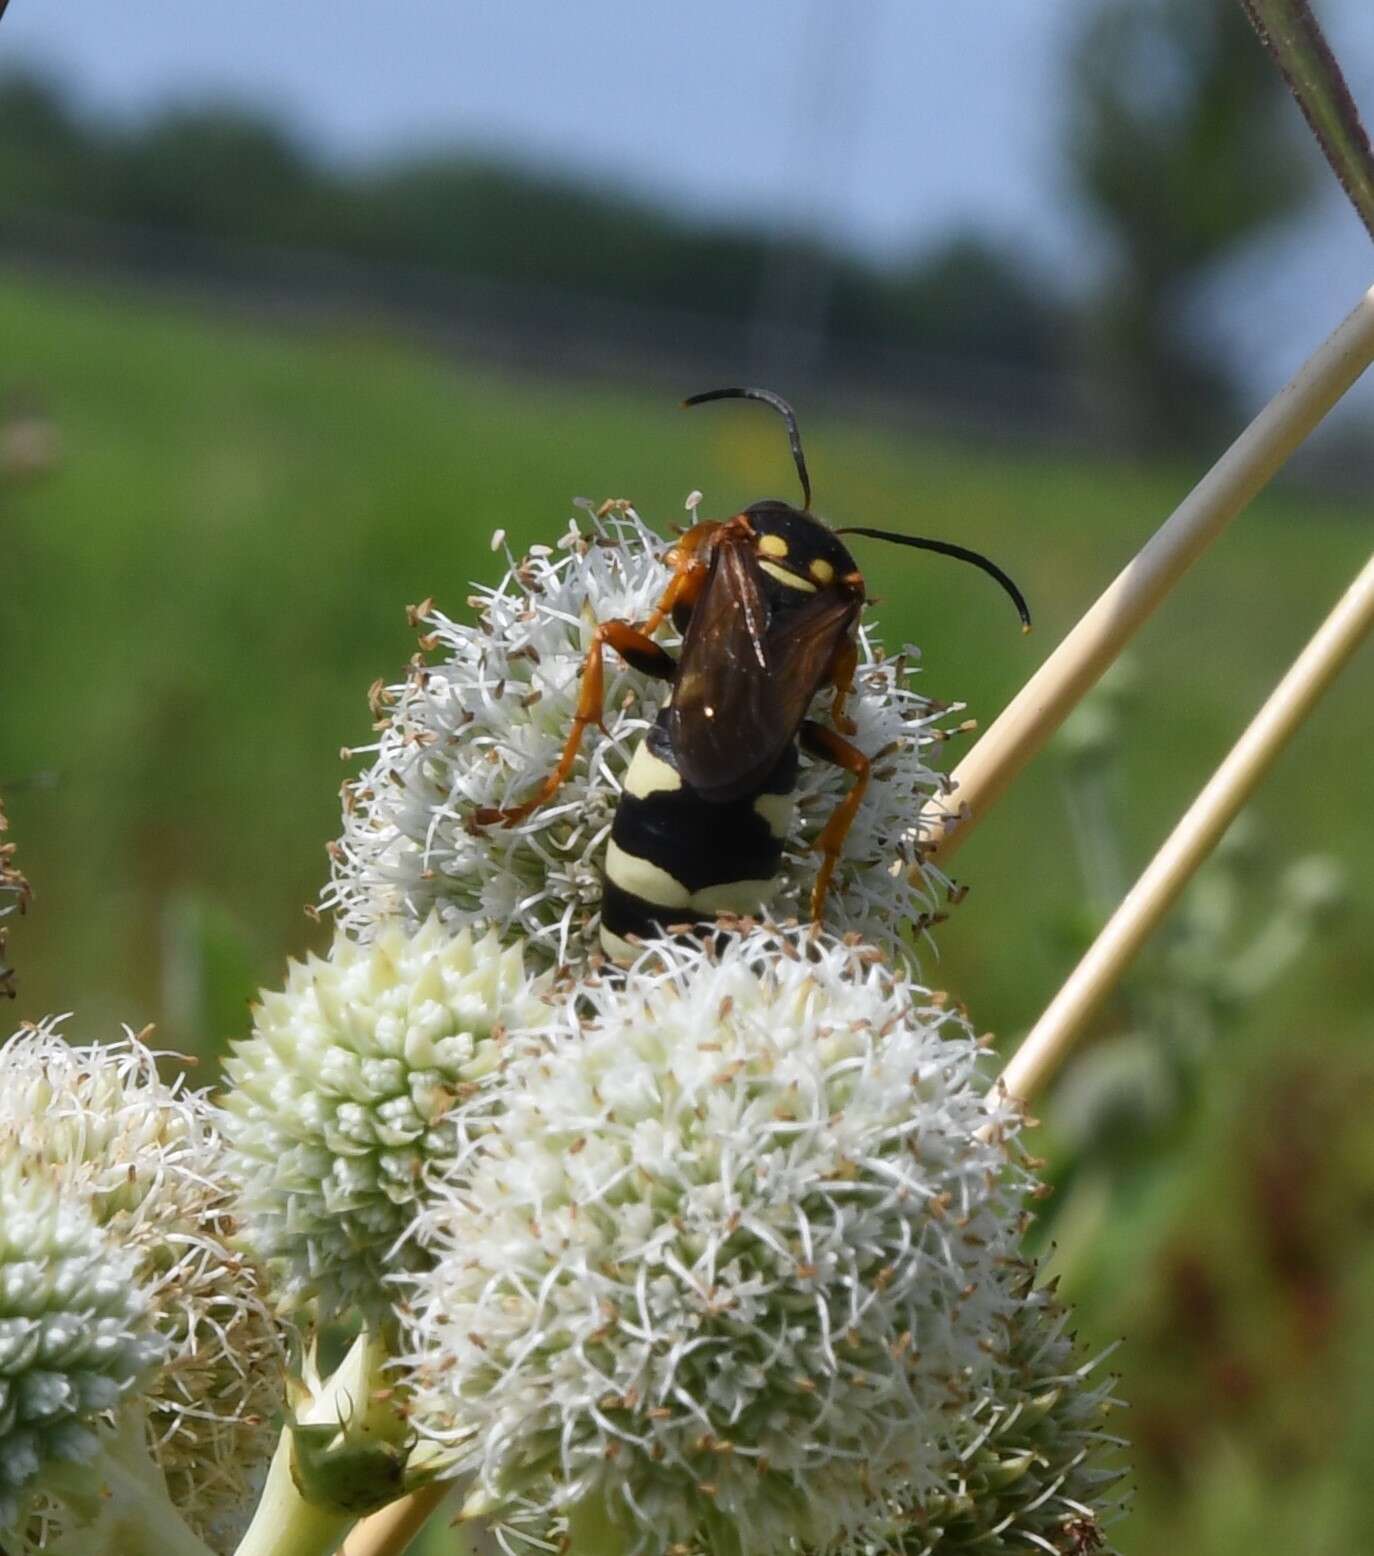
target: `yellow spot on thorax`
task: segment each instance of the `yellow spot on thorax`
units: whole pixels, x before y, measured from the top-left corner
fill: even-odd
[[[761,559],[758,564],[761,570],[788,587],[803,592],[812,593],[816,592],[816,585],[809,580],[798,576],[770,561]]]
[[[835,576],[834,568],[829,562],[818,557],[811,562],[809,570],[812,576],[821,584],[829,584]]]
[[[757,543],[758,549],[763,555],[780,559],[788,556],[788,545],[785,539],[778,535],[769,533],[760,536]]]

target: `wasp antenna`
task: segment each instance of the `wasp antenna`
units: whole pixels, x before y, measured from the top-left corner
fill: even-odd
[[[809,510],[811,505],[811,488],[796,417],[791,405],[773,391],[752,387],[729,387],[693,395],[682,402],[684,408],[708,402],[726,399],[750,399],[762,402],[777,410],[786,423],[790,446],[804,496],[803,510]]]
[[[838,535],[852,534],[928,550],[967,562],[977,567],[995,579],[1014,602],[1025,632],[1031,629],[1031,617],[1026,600],[1014,581],[998,566],[980,553],[953,543],[860,527],[848,527],[834,532]]]

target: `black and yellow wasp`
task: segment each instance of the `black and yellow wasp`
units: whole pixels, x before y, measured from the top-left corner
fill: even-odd
[[[532,798],[510,809],[479,809],[473,823],[514,825],[551,799],[572,769],[586,726],[601,723],[604,698],[603,650],[609,644],[632,668],[670,683],[670,696],[627,770],[607,850],[602,918],[602,943],[613,960],[624,961],[635,955],[634,941],[725,913],[756,913],[767,906],[791,822],[800,750],[852,773],[855,781],[814,843],[822,857],[811,899],[812,918],[820,922],[834,868],[869,781],[869,758],[846,738],[856,731],[845,713],[858,660],[857,632],[866,597],[864,579],[840,535],[853,534],[927,549],[968,561],[992,575],[1011,596],[1027,628],[1030,612],[1012,579],[987,559],[958,545],[864,528],[831,529],[810,512],[810,484],[794,412],[778,395],[757,388],[728,388],[692,396],[686,406],[727,398],[759,399],[783,415],[804,499],[801,510],[775,498],[757,502],[728,520],[697,522],[667,552],[670,579],[651,617],[638,625],[618,619],[599,623],[585,660],[579,701],[560,762]],[[652,636],[669,617],[683,637],[677,661]],[[809,716],[818,693],[831,689],[829,725]]]

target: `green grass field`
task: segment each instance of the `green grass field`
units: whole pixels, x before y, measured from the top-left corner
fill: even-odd
[[[0,782],[36,905],[11,938],[22,1018],[75,1010],[69,1031],[86,1039],[155,1020],[163,1044],[210,1056],[247,1027],[246,1000],[323,934],[302,912],[325,878],[324,842],[337,831],[340,746],[368,738],[367,685],[397,676],[414,647],[403,607],[427,595],[461,615],[470,579],[493,577],[488,535],[503,526],[518,546],[562,531],[574,496],[628,496],[665,534],[694,486],[717,515],[793,483],[777,423],[752,406],[677,413],[673,395],[501,380],[359,331],[273,333],[123,296],[8,281],[0,285],[0,390],[39,400],[61,430],[61,464],[36,483],[0,490]],[[1365,653],[1280,765],[1256,809],[1275,869],[1303,851],[1331,851],[1351,867],[1353,902],[1342,924],[1250,1021],[1244,1046],[1216,1068],[1206,1130],[1179,1142],[1178,1183],[1138,1260],[1138,1300],[1084,1313],[1089,1331],[1134,1326],[1121,1363],[1126,1397],[1158,1394],[1162,1375],[1192,1389],[1185,1412],[1145,1411],[1126,1426],[1142,1443],[1139,1509],[1118,1535],[1126,1552],[1360,1549],[1374,1507],[1346,1445],[1374,1442],[1364,1380],[1374,1375],[1374,1325],[1353,1321],[1371,1284],[1369,1162],[1356,1148],[1351,1099],[1367,1095],[1374,961],[1371,660]],[[1005,600],[971,569],[882,547],[865,554],[886,638],[922,644],[927,688],[987,722],[1200,472],[941,442],[805,415],[818,508],[833,518],[959,540],[995,556],[1027,590],[1038,630],[1023,640]],[[1139,641],[1140,695],[1125,754],[1130,847],[1141,864],[1369,550],[1368,507],[1278,491],[1257,502]],[[971,896],[943,931],[932,976],[967,1002],[977,1023],[1010,1040],[1033,1019],[1070,965],[1065,930],[1080,896],[1057,767],[1044,757],[958,859]],[[1310,1258],[1332,1271],[1319,1341],[1260,1274],[1223,1311],[1230,1370],[1209,1373],[1178,1261],[1204,1256],[1222,1293],[1259,1260],[1251,1167],[1274,1141],[1317,1151]],[[1280,1150],[1269,1193],[1289,1187]]]

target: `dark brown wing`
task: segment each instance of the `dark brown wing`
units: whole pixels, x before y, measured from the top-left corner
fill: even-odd
[[[765,781],[798,728],[813,694],[832,666],[835,655],[862,602],[847,595],[820,594],[776,624],[771,623],[752,536],[725,534],[715,546],[709,575],[694,605],[682,647],[669,718],[669,733],[677,766],[686,782],[709,798],[724,801],[750,792]]]
[[[850,589],[838,582],[789,612],[773,629],[766,644],[770,660],[778,669],[772,693],[776,719],[789,730],[788,739],[795,735],[817,693],[831,679],[839,650],[849,637],[863,606],[863,591]]]
[[[713,547],[708,576],[692,608],[681,651],[669,718],[669,732],[677,765],[687,783],[713,797],[727,798],[746,791],[760,759],[760,745],[773,744],[766,725],[771,677],[767,647],[768,611],[751,536],[744,532],[723,534]]]

